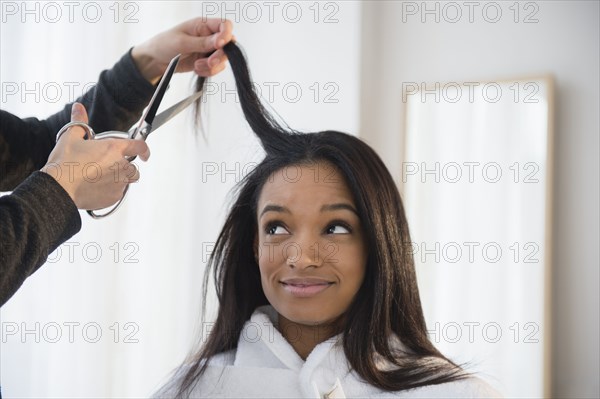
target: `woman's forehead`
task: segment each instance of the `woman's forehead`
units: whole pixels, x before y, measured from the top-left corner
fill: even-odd
[[[354,205],[353,196],[343,176],[336,167],[329,163],[317,163],[288,166],[277,171],[268,178],[262,188],[258,201],[259,209],[266,204],[271,204],[307,207],[311,205],[317,207],[334,203],[344,202]]]

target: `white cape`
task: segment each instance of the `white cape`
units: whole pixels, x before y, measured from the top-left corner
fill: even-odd
[[[500,398],[500,394],[480,379],[473,377],[449,383],[428,386],[404,391],[392,392],[383,391],[361,380],[356,373],[351,372],[341,344],[339,335],[317,345],[304,362],[290,344],[275,327],[277,320],[277,314],[271,306],[263,306],[256,310],[249,321],[245,324],[236,349],[219,355],[212,358],[206,370],[192,392],[191,397],[222,398],[338,398],[364,397],[387,398]],[[156,398],[171,398],[175,396],[183,372],[175,376],[159,391],[152,396]]]

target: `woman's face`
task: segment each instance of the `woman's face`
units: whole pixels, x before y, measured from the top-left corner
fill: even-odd
[[[333,322],[347,310],[363,281],[366,267],[367,252],[363,231],[352,195],[343,177],[332,164],[325,162],[315,164],[290,166],[276,172],[268,178],[260,194],[257,210],[258,229],[257,248],[262,287],[267,299],[280,315],[293,322],[308,325],[319,325]]]

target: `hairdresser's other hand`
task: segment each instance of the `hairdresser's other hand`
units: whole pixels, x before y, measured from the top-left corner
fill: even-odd
[[[132,51],[132,56],[136,65],[144,77],[154,85],[166,69],[171,59],[178,54],[182,54],[178,67],[177,72],[195,71],[198,75],[205,77],[214,75],[222,71],[225,67],[227,58],[222,49],[233,37],[232,31],[233,27],[231,21],[218,18],[211,18],[199,17],[187,21],[157,35],[143,43],[134,47]]]
[[[139,155],[142,160],[147,160],[150,154],[147,144],[142,140],[119,139],[84,140],[85,132],[82,127],[71,127],[61,137],[50,155],[47,164],[40,170],[50,175],[61,185],[73,200],[78,209],[92,210],[105,208],[117,202],[122,197],[126,184],[139,180],[139,172],[135,166],[125,159],[125,156]],[[72,107],[71,121],[88,123],[88,117],[84,106],[75,102]]]

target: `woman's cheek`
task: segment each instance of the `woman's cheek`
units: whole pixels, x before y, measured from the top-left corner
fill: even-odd
[[[277,250],[278,246],[276,245],[271,246],[267,245],[263,245],[262,250],[259,254],[259,261],[258,259],[260,273],[262,278],[265,282],[271,281],[280,270],[282,266],[283,258]]]

